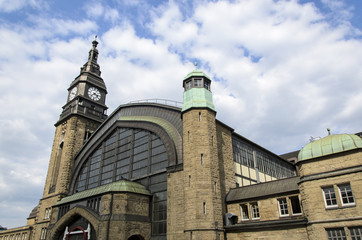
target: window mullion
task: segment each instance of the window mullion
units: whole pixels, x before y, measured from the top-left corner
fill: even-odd
[[[132,131],[131,137],[130,156],[130,162],[128,179],[132,179],[133,165],[134,152],[135,136],[135,129],[130,130]]]
[[[115,182],[116,180],[117,164],[118,159],[117,158],[119,153],[120,141],[119,142],[120,138],[120,128],[117,128],[116,132],[115,135],[116,133],[115,140],[115,149],[114,154],[113,167],[113,171],[112,182]]]

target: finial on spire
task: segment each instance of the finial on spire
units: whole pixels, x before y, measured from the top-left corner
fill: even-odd
[[[196,71],[197,69],[197,64],[198,66],[197,62],[194,63],[195,69]]]
[[[331,132],[329,128],[327,128],[328,134],[329,135],[331,135]]]
[[[92,41],[93,47],[94,48],[96,48],[98,44],[97,39],[97,35],[95,35],[95,38],[93,42]]]

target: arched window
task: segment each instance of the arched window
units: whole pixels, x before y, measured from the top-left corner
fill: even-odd
[[[159,136],[152,132],[146,130],[133,128],[117,128],[114,132],[101,143],[96,148],[84,163],[77,178],[75,189],[76,193],[123,179],[135,181],[147,187],[153,195],[152,204],[152,235],[162,235],[166,234],[167,198],[167,177],[166,168],[168,165],[168,156],[165,145]]]
[[[104,141],[99,146],[87,160],[83,165],[77,180],[76,187],[76,191],[79,192],[122,179],[136,180],[146,176],[149,176],[156,172],[166,168],[168,165],[168,158],[165,146],[159,137],[155,134],[146,130],[125,128],[119,128]]]

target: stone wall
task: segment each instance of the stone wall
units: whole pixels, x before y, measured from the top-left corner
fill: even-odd
[[[93,131],[98,127],[99,123],[81,117],[73,116],[56,127],[55,135],[47,173],[46,181],[43,194],[43,198],[39,201],[39,207],[35,222],[33,234],[34,239],[40,239],[40,236],[42,228],[47,228],[50,222],[50,218],[44,218],[46,211],[51,211],[51,207],[57,203],[60,199],[68,193],[70,183],[70,179],[73,165],[73,159],[83,145],[85,134],[87,130]],[[52,217],[51,213],[49,217]]]
[[[300,167],[300,176],[306,176],[314,174],[322,173],[326,172],[335,171],[339,169],[343,169],[352,167],[357,166],[361,166],[362,160],[362,150],[354,150],[335,154],[317,158],[310,160],[305,160],[297,163]]]
[[[232,137],[232,129],[230,129],[224,125],[219,122],[216,127],[217,135],[218,158],[220,175],[220,192],[223,205],[223,214],[227,213],[225,201],[226,195],[230,189],[236,187],[235,176],[234,162],[233,158]]]
[[[231,188],[235,186],[231,137],[231,130],[222,124],[216,122],[215,116],[215,112],[208,109],[193,109],[183,113],[183,175],[184,193],[183,197],[184,205],[179,207],[184,207],[184,235],[184,239],[224,239],[223,228],[223,217],[226,211],[226,207],[224,202],[227,191]],[[182,234],[181,228],[179,228],[177,233]],[[176,212],[171,209],[172,213]],[[173,222],[172,216],[170,216]]]
[[[6,240],[13,239],[29,240],[34,239],[30,237],[32,237],[32,226],[26,226],[22,227],[19,227],[6,230],[1,230],[0,233],[0,240],[3,240],[8,239]]]
[[[309,240],[314,240],[325,239],[327,234],[326,230],[330,228],[344,228],[348,237],[348,227],[358,226],[362,227],[362,208],[360,207],[362,203],[362,174],[361,170],[362,154],[359,150],[354,150],[326,156],[312,160],[299,162],[301,169],[301,182],[299,185],[305,215],[308,219],[308,230]],[[355,203],[350,205],[342,205],[338,184],[350,184],[352,190]],[[323,187],[333,187],[336,196],[337,206],[327,207],[324,200]]]
[[[184,181],[184,171],[175,171],[177,172],[172,172],[168,174],[167,183],[167,240],[175,240],[184,239],[184,231],[185,215],[184,192],[184,185],[186,184]]]
[[[236,203],[228,204],[227,207],[229,213],[232,213],[238,216],[238,222],[241,223],[243,222],[241,214],[240,204],[247,204],[255,202],[257,202],[259,208],[260,218],[259,220],[253,221],[249,221],[252,222],[269,221],[274,220],[279,220],[288,219],[292,217],[295,218],[304,218],[303,214],[292,215],[291,206],[291,204],[289,200],[287,200],[288,206],[289,216],[280,217],[282,216],[280,216],[278,199],[283,198],[289,199],[290,197],[297,196],[300,198],[299,194],[281,194],[277,196],[273,196],[269,198],[266,198],[254,200],[252,199],[248,201],[244,201],[239,203]],[[249,210],[249,215],[250,213],[250,208]]]
[[[246,240],[284,240],[288,239],[299,240],[307,240],[306,228],[305,227],[301,227],[299,228],[292,228],[288,229],[285,228],[277,229],[257,230],[249,231],[234,233],[227,233],[227,240],[241,240],[239,239]],[[320,238],[323,239],[325,238]]]

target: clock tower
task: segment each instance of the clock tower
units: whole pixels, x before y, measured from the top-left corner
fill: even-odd
[[[98,43],[96,39],[92,42],[92,47],[89,53],[88,60],[81,68],[80,73],[69,86],[68,91],[67,99],[59,119],[55,125],[56,129],[48,169],[45,185],[42,198],[39,202],[38,214],[37,213],[33,239],[45,239],[47,230],[52,218],[56,217],[52,212],[52,206],[56,204],[60,199],[67,195],[73,166],[73,159],[85,142],[90,136],[107,117],[106,113],[107,107],[105,103],[107,91],[105,84],[102,78],[99,64],[97,63],[98,53],[97,47]]]
[[[101,76],[100,66],[97,62],[98,56],[98,52],[97,48],[98,43],[95,39],[92,43],[93,46],[89,53],[88,61],[81,68],[80,73],[70,85],[68,89],[68,96],[66,104],[63,107],[63,111],[60,116],[59,120],[56,124],[56,126],[60,124],[69,117],[76,115],[88,118],[100,123],[107,117],[106,113],[107,107],[105,104],[106,96],[107,92],[105,84]]]

